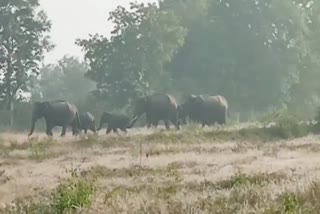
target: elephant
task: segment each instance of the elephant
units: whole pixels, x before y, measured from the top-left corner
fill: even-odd
[[[32,118],[32,123],[30,132],[28,136],[32,135],[34,131],[36,122],[39,119],[43,117],[45,118],[46,126],[46,134],[49,136],[53,136],[52,129],[57,126],[62,126],[62,131],[60,136],[64,136],[66,133],[67,126],[71,126],[72,128],[73,135],[79,134],[81,125],[79,116],[79,112],[76,106],[69,102],[62,100],[55,100],[53,101],[35,102],[33,107]]]
[[[133,123],[136,121],[132,120],[134,121],[130,121],[130,119],[128,116],[120,114],[115,114],[107,112],[103,112],[101,116],[98,131],[101,129],[104,124],[108,124],[107,131],[106,129],[106,134],[109,134],[112,130],[114,133],[118,133],[118,129],[119,129],[126,133],[128,128],[131,128]]]
[[[85,134],[87,134],[87,130],[91,130],[92,132],[96,133],[97,129],[96,128],[95,121],[95,117],[89,112],[83,112],[85,113],[80,113],[79,115],[81,123],[81,130],[84,130]]]
[[[197,122],[202,124],[202,127],[206,126],[214,125],[216,121],[218,124],[222,125],[226,124],[227,116],[229,116],[229,106],[228,102],[224,96],[220,95],[211,96],[197,95],[189,95],[184,103],[181,105],[182,113],[184,117],[188,116],[191,121]]]
[[[166,130],[170,130],[169,120],[175,126],[178,131],[180,129],[178,117],[179,113],[179,105],[175,98],[172,95],[168,94],[154,93],[156,94],[149,95],[139,98],[135,101],[133,123],[130,125],[133,126],[135,121],[143,114],[146,113],[147,127],[150,128],[151,124],[157,127],[158,122],[163,119],[165,126]]]

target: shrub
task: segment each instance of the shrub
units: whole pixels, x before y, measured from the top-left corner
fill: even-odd
[[[279,110],[281,111],[276,111],[269,113],[262,117],[259,121],[263,124],[266,129],[267,125],[269,129],[270,130],[272,135],[276,136],[282,139],[286,139],[294,137],[301,137],[307,135],[310,131],[311,129],[305,124],[300,122],[301,118],[296,115],[297,114],[292,113],[287,110]]]
[[[82,177],[80,175],[76,170],[71,170],[71,177],[62,180],[56,189],[53,193],[53,206],[57,213],[62,213],[66,210],[81,208],[86,207],[90,207],[93,199],[93,197],[96,191],[96,186],[95,188],[94,180]]]

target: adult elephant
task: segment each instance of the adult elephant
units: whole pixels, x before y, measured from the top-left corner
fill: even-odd
[[[32,135],[34,131],[36,121],[44,116],[46,124],[46,134],[52,137],[52,129],[57,126],[61,126],[62,128],[61,136],[64,136],[66,134],[66,130],[68,126],[72,126],[73,135],[77,134],[80,130],[81,125],[79,117],[79,112],[76,106],[73,104],[63,100],[54,100],[56,101],[35,102],[33,107],[32,118],[32,126],[30,132],[28,136]]]
[[[171,129],[170,128],[170,121],[178,130],[180,129],[179,125],[178,114],[179,110],[179,106],[175,98],[171,95],[167,94],[162,94],[158,93],[138,98],[135,103],[134,112],[133,122],[131,125],[132,127],[135,122],[141,115],[145,113],[146,115],[147,127],[150,128],[151,124],[156,126],[161,119],[163,121],[167,130]]]
[[[89,112],[83,112],[85,113],[80,113],[79,115],[81,123],[81,130],[84,130],[85,134],[87,133],[87,130],[91,130],[92,132],[96,133],[97,129],[96,128],[95,121],[95,117]]]
[[[213,96],[195,95],[189,95],[186,100],[181,106],[184,116],[188,116],[192,121],[201,123],[203,128],[205,125],[212,126],[216,122],[221,125],[226,124],[227,117],[229,114],[229,107],[228,102],[224,96],[220,95]]]

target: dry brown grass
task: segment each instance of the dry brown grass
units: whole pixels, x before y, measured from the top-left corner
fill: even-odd
[[[97,189],[90,207],[76,210],[80,213],[225,213],[317,213],[320,197],[319,167],[320,157],[318,153],[320,149],[319,136],[315,135],[289,140],[265,139],[255,140],[257,136],[237,139],[238,135],[224,136],[226,130],[233,130],[228,126],[222,134],[208,129],[202,130],[185,129],[178,132],[174,131],[167,132],[143,129],[130,130],[129,134],[118,136],[114,134],[106,136],[102,132],[97,136],[92,135],[86,136],[61,138],[57,135],[51,139],[42,134],[34,134],[39,136],[28,140],[26,133],[16,134],[4,133],[0,138],[0,212],[7,213],[27,213],[55,213],[52,209],[52,200],[50,195],[61,181],[61,178],[70,177],[70,172],[65,170],[78,166],[81,170],[81,176],[85,178],[93,178]]]

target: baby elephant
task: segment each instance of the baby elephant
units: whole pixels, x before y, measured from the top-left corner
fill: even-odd
[[[123,132],[127,132],[127,128],[131,128],[132,127],[131,124],[133,124],[130,120],[128,116],[119,114],[114,114],[107,112],[103,112],[103,113],[100,120],[100,124],[98,130],[99,131],[102,127],[104,124],[108,124],[108,127],[106,131],[106,134],[109,134],[112,130],[114,133],[118,133],[118,129],[122,130]]]
[[[86,113],[80,113],[79,117],[80,115],[81,130],[84,130],[85,133],[87,133],[87,130],[91,130],[92,132],[96,133],[95,117],[89,112],[84,112]]]

